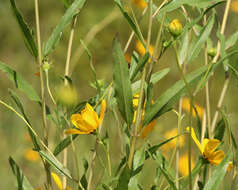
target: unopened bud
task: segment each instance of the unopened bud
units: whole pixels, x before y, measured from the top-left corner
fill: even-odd
[[[179,36],[182,32],[183,28],[182,29],[182,25],[178,19],[175,19],[170,23],[168,28],[171,34],[175,37]]]
[[[51,65],[52,64],[47,61],[46,60],[43,64],[43,70],[46,72],[50,69]]]
[[[217,49],[215,48],[210,48],[207,53],[208,53],[209,56],[214,57],[217,53]]]
[[[75,88],[70,86],[71,85],[61,85],[56,88],[56,97],[58,102],[63,105],[68,106],[72,106],[76,104],[78,99],[78,94]]]

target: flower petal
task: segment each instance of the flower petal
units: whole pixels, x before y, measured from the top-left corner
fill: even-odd
[[[153,130],[156,123],[156,120],[151,121],[147,126],[145,126],[141,135],[142,138],[144,139],[148,134],[150,132]]]
[[[72,134],[91,134],[89,133],[93,132],[93,130],[87,131],[83,131],[75,129],[67,129],[66,131],[65,129],[65,134],[69,135]]]
[[[201,144],[197,138],[193,128],[191,126],[191,136],[194,141],[198,147],[201,152],[202,153],[203,153],[203,149]],[[186,129],[189,133],[189,127],[188,127]]]
[[[206,158],[209,158],[213,153],[220,143],[221,142],[217,139],[210,139],[207,143],[204,149],[204,152],[203,153]]]
[[[220,162],[224,159],[224,155],[225,156],[223,151],[221,150],[217,150],[219,151],[212,152],[212,154],[207,158],[210,163],[213,164],[217,165],[221,163]]]
[[[52,172],[51,171],[51,175],[55,183],[59,189],[59,190],[63,190],[63,188],[62,183],[60,178],[56,173]]]

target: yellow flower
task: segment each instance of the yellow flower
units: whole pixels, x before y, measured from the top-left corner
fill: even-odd
[[[137,41],[136,44],[136,49],[141,56],[145,55],[146,51],[145,47],[143,45],[140,41]],[[151,44],[149,47],[149,51],[150,55],[153,55],[154,52],[154,48]]]
[[[179,171],[182,176],[187,176],[189,173],[189,167],[188,163],[189,159],[187,154],[184,154],[180,156],[179,159]],[[191,169],[195,168],[194,167],[194,159],[192,155],[191,157]]]
[[[139,8],[144,9],[147,5],[147,3],[143,0],[132,0],[132,2],[136,4],[138,7]]]
[[[144,139],[148,134],[149,133],[152,131],[153,131],[154,127],[156,123],[156,120],[152,120],[154,121],[151,121],[148,125],[144,127],[143,131],[141,133],[141,137]],[[139,100],[139,94],[135,94],[133,97],[133,106],[135,110],[138,106]],[[135,123],[136,119],[136,117],[137,111],[134,111],[133,123]],[[144,120],[145,109],[144,111],[143,109],[142,114],[142,120]],[[140,127],[140,130],[142,130],[142,124]]]
[[[238,13],[238,0],[236,0],[232,2],[231,6],[231,10],[237,13]]]
[[[183,30],[182,25],[178,19],[174,19],[174,21],[173,19],[171,23],[170,23],[168,28],[171,34],[176,37],[179,36],[182,32],[182,28]]]
[[[221,150],[216,150],[220,143],[221,142],[217,139],[209,139],[205,138],[202,143],[200,143],[196,136],[196,135],[193,128],[191,128],[191,136],[198,147],[204,158],[209,161],[209,163],[216,165],[217,165],[223,160],[224,156],[224,152]],[[186,130],[189,131],[189,127],[187,127]]]
[[[172,149],[176,147],[177,141],[179,139],[179,146],[182,147],[184,144],[184,136],[180,136],[178,137],[180,138],[176,137],[178,138],[175,138],[162,146],[163,150],[167,150]],[[177,130],[177,128],[174,128],[174,129],[166,131],[164,135],[165,139],[168,139],[174,137],[178,135]]]
[[[102,100],[101,105],[100,116],[98,117],[97,113],[94,111],[90,104],[87,103],[84,109],[85,110],[82,110],[80,114],[74,114],[71,116],[71,120],[73,124],[76,128],[66,130],[66,134],[89,134],[96,130],[98,128],[102,121],[104,117],[104,113],[106,109],[106,101],[104,100]]]
[[[26,159],[29,161],[36,162],[40,160],[40,156],[39,156],[38,152],[34,151],[31,149],[26,149],[24,153],[25,160]]]
[[[188,113],[190,113],[190,102],[189,98],[183,98],[182,101],[182,106],[183,110],[187,112]],[[198,114],[199,118],[201,119],[203,117],[204,109],[195,102],[194,105]],[[193,109],[192,113],[193,117],[197,118],[196,117],[196,113],[194,109]]]
[[[59,190],[63,190],[63,187],[62,182],[60,178],[56,173],[52,172],[51,173],[52,178]],[[71,190],[71,188],[70,187],[66,187],[66,190]]]

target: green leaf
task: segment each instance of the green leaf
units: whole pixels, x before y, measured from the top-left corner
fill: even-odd
[[[53,153],[54,155],[55,156],[56,156],[71,144],[71,137],[69,136],[67,137],[60,142],[55,148]],[[72,136],[72,140],[76,139],[78,136],[77,134],[73,135]]]
[[[130,25],[132,29],[135,33],[139,40],[143,45],[145,48],[145,42],[143,38],[142,34],[139,28],[135,23],[124,9],[120,0],[114,0],[114,1],[119,8],[121,12],[127,21],[129,25]]]
[[[38,151],[41,156],[51,165],[60,173],[69,178],[70,179],[72,179],[70,172],[64,165],[63,167],[63,164],[57,160],[54,156],[49,154],[44,151],[40,150],[41,151]]]
[[[134,80],[137,75],[144,67],[148,60],[150,55],[149,52],[145,52],[147,53],[141,58],[143,59],[140,59],[137,65],[130,78],[131,81],[135,81]]]
[[[227,168],[229,164],[230,159],[232,155],[232,149],[230,148],[228,152],[227,153],[227,154],[220,164],[217,166],[216,167],[214,171],[208,181],[205,185],[205,186],[203,190],[217,190],[219,186],[220,183],[222,182],[225,175],[227,171]]]
[[[238,39],[238,31],[233,34],[229,36],[229,37],[225,42],[225,48],[226,50],[229,49],[229,48],[234,46]]]
[[[43,49],[43,53],[44,57],[48,55],[54,50],[56,46],[58,41],[59,41],[61,34],[67,25],[71,23],[72,20],[77,13],[83,6],[86,0],[75,0],[67,10],[63,17],[61,19],[59,23],[55,28],[52,33],[50,37],[46,43]]]
[[[9,157],[9,162],[12,169],[14,175],[15,175],[18,187],[18,190],[34,190],[33,186],[29,183],[28,179],[26,178],[21,170],[14,160],[13,161],[12,157]]]
[[[93,65],[92,55],[85,43],[84,44],[83,40],[80,40],[80,41],[86,52],[89,58],[91,71],[92,71],[96,86],[96,87],[98,91],[99,92],[100,92],[100,88],[101,89],[97,79],[96,71]]]
[[[127,164],[126,164],[119,178],[117,186],[115,190],[128,190],[128,186],[131,176],[131,170],[129,168]]]
[[[17,21],[21,31],[23,35],[24,41],[25,44],[30,53],[36,58],[37,58],[38,54],[37,46],[36,45],[31,31],[25,22],[20,12],[17,8],[15,2],[15,0],[10,0],[11,8],[15,17]]]
[[[222,2],[225,0],[212,0],[214,1],[208,0],[173,0],[171,1],[165,5],[164,5],[162,9],[161,9],[159,14],[161,15],[166,12],[174,11],[175,9],[179,8],[183,5],[189,5],[193,7],[201,8],[205,8],[211,6],[216,3]]]
[[[124,55],[120,45],[117,39],[118,38],[115,38],[113,43],[113,47],[114,67],[113,75],[114,81],[114,87],[115,89],[118,106],[122,116],[129,126],[132,124],[133,115],[132,94],[131,86],[130,82],[129,71],[127,63],[124,57]]]
[[[151,109],[145,114],[145,118],[143,124],[143,126],[147,125],[151,121],[156,118],[160,116],[164,113],[170,110],[171,110],[174,105],[185,93],[187,91],[186,86],[183,80],[182,79],[177,82],[164,93],[161,95],[151,107]],[[192,86],[195,84],[205,75],[205,76],[204,80],[199,83],[201,83],[201,82],[205,83],[208,79],[210,76],[211,71],[218,65],[221,64],[222,60],[221,60],[215,64],[204,66],[190,73],[186,76],[186,79],[189,85]],[[196,89],[200,90],[202,85],[202,83],[199,88]]]
[[[194,59],[197,57],[201,50],[204,44],[207,40],[208,39],[214,24],[215,16],[215,14],[213,14],[209,19],[206,25],[202,30],[198,37],[195,38],[195,39],[190,46],[189,49],[187,63],[189,63]]]
[[[215,139],[219,139],[221,142],[224,136],[225,130],[226,126],[225,128],[225,123],[223,119],[222,119],[217,123],[214,133],[214,137]]]
[[[152,84],[154,84],[158,82],[160,80],[166,75],[167,75],[170,70],[171,69],[168,68],[164,69],[152,74],[151,81]],[[133,94],[137,93],[140,87],[141,80],[139,80],[135,82],[132,84],[132,90]]]
[[[23,91],[27,96],[30,100],[38,102],[41,102],[41,100],[36,92],[32,86],[27,82],[23,79],[23,77],[14,70],[5,64],[1,62],[0,63],[0,70],[3,70],[1,71],[6,72],[10,80],[15,84],[16,88],[17,88]]]
[[[25,113],[24,108],[18,96],[17,95],[13,90],[9,89],[10,94],[13,100],[22,114],[26,121],[30,124],[30,122],[28,118]],[[37,141],[37,138],[36,137],[29,127],[27,125],[29,135],[30,135],[32,141],[35,149],[40,150],[40,147]]]

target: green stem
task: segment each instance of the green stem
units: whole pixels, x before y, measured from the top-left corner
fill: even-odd
[[[46,84],[49,95],[53,103],[56,105],[56,102],[51,92],[49,84],[49,80],[48,71],[45,72],[46,80]]]
[[[133,134],[132,136],[130,150],[128,161],[128,165],[131,170],[132,168],[132,166],[135,149],[136,141],[138,133],[138,129],[141,123],[141,118],[144,105],[144,87],[146,76],[146,66],[145,66],[142,72],[142,76],[141,80],[140,91],[139,99],[135,123],[134,128],[132,128],[133,132],[131,133]],[[150,0],[149,5],[149,19],[148,34],[147,39],[146,50],[148,51],[150,43],[152,26],[152,0]]]
[[[35,10],[36,28],[37,39],[38,53],[38,61],[40,72],[40,76],[41,94],[41,101],[42,113],[42,117],[44,136],[44,142],[47,147],[48,147],[48,131],[46,119],[46,110],[45,97],[44,82],[42,64],[42,58],[41,47],[40,30],[39,13],[38,0],[35,0]],[[50,166],[48,162],[45,162],[44,164],[46,175],[47,181],[47,185],[48,189],[51,189],[51,181]]]
[[[174,47],[176,55],[176,64],[178,69],[187,89],[188,93],[190,97],[190,107],[189,124],[189,131],[188,148],[188,154],[189,160],[188,158],[189,162],[188,161],[189,169],[189,189],[192,190],[192,183],[191,166],[191,135],[192,119],[192,110],[194,106],[193,103],[193,95],[189,85],[186,79],[183,71],[181,67],[181,65],[179,61],[178,53],[176,48],[176,44]],[[183,64],[185,64],[184,62]]]

